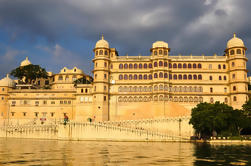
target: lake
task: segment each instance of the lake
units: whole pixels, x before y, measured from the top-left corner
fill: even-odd
[[[251,165],[251,144],[246,145],[244,144],[216,144],[212,145],[208,144],[198,143],[156,142],[112,142],[90,141],[68,141],[46,140],[22,139],[17,139],[7,138],[9,139],[0,138],[0,166],[12,166],[19,165],[26,166],[30,165],[32,166],[45,165],[58,166],[56,165],[70,166],[91,165],[89,166],[104,165],[112,165],[116,166],[125,165],[157,165],[180,166],[189,166],[193,165],[197,166],[218,165]]]

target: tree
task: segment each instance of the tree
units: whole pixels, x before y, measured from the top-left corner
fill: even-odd
[[[21,66],[13,70],[12,70],[10,74],[15,77],[16,77],[20,80],[24,81],[24,83],[30,83],[28,84],[34,83],[37,79],[42,78],[48,78],[48,74],[44,68],[42,68],[38,65],[33,65],[32,64],[25,66]]]
[[[251,115],[251,100],[249,100],[242,106],[244,113],[245,114],[250,117]]]
[[[75,87],[78,85],[76,84],[90,84],[94,81],[93,80],[91,77],[90,80],[86,80],[88,79],[84,76],[83,77],[78,79],[73,82]]]

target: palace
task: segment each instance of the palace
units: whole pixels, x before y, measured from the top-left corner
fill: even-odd
[[[97,122],[102,121],[132,120],[143,119],[151,119],[165,117],[169,117],[190,116],[192,108],[201,102],[206,102],[213,103],[217,101],[223,102],[235,108],[241,108],[244,103],[248,100],[248,85],[246,64],[247,60],[246,54],[246,48],[242,40],[235,35],[227,43],[225,51],[225,55],[221,56],[214,55],[210,56],[203,55],[199,56],[190,55],[186,56],[180,55],[176,56],[170,55],[170,49],[168,43],[161,41],[157,41],[152,44],[149,56],[119,56],[115,48],[110,48],[109,44],[103,37],[96,44],[94,50],[93,61],[94,65],[93,72],[93,79],[78,68],[69,69],[65,67],[57,74],[48,72],[49,78],[37,81],[37,88],[33,88],[33,85],[24,85],[10,79],[8,75],[0,81],[0,119],[39,119],[44,118],[53,120],[63,118],[65,114],[71,119],[75,120],[84,121],[92,120]],[[27,57],[19,66],[25,66],[31,64]],[[87,82],[73,83],[80,78],[86,78]]]

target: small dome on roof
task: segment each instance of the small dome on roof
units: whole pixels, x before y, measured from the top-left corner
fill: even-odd
[[[6,77],[0,80],[0,86],[3,87],[15,87],[15,83],[16,85],[15,80],[14,82],[11,78],[10,80],[8,73],[6,76]]]
[[[102,34],[101,40],[97,41],[95,48],[109,48],[109,44],[105,39],[104,41],[104,37]]]
[[[227,43],[227,49],[235,47],[245,47],[244,42],[242,41],[243,40],[235,36],[237,35],[235,33],[232,39],[230,39]]]
[[[167,48],[168,48],[168,43],[167,43],[163,41],[157,41],[152,44],[152,48],[162,48],[160,47],[164,48],[162,47]]]
[[[28,59],[28,57],[26,57],[26,59],[20,63],[20,66],[26,66],[31,64],[31,63]]]
[[[60,74],[84,74],[84,72],[80,69],[79,69],[76,67],[72,68],[74,69],[68,69],[67,67],[63,67],[65,68],[61,69]]]

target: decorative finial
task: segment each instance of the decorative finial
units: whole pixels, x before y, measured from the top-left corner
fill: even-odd
[[[6,77],[9,78],[9,74],[6,74]]]
[[[104,40],[104,36],[102,32],[102,34],[101,39]]]
[[[234,35],[234,39],[236,37],[236,33],[234,33],[233,37]]]
[[[26,60],[28,60],[28,56],[26,56]]]

